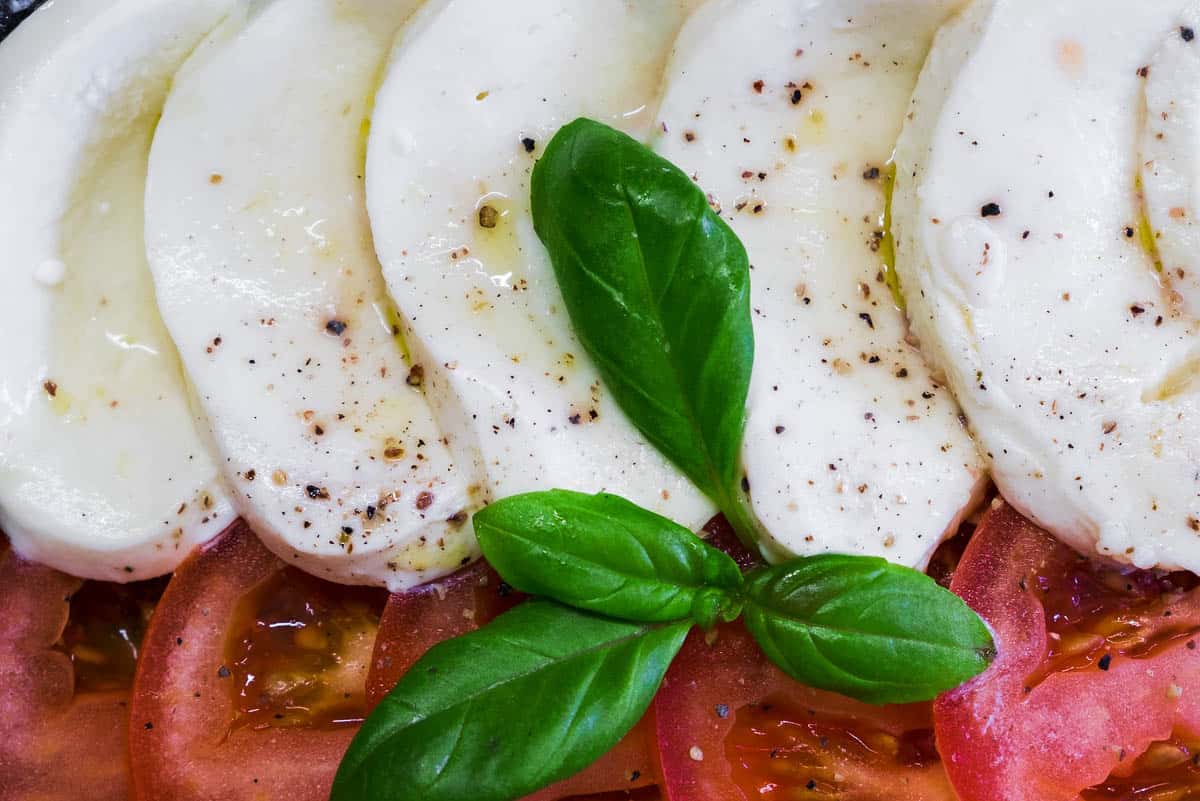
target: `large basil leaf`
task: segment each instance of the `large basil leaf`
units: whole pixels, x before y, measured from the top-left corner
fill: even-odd
[[[416,663],[365,722],[342,762],[333,785],[332,801],[511,801],[582,770],[616,744],[642,717],[689,629],[688,622],[655,627],[608,620],[545,601],[532,601],[519,606],[478,631],[438,644]]]
[[[753,573],[747,580],[745,623],[767,656],[793,678],[810,686],[836,691],[871,703],[897,703],[926,700],[983,672],[994,654],[992,637],[984,623],[963,601],[921,573],[876,558],[824,555],[800,559]]]
[[[474,528],[485,556],[508,584],[526,593],[548,597],[568,605],[622,619],[643,622],[667,622],[690,617],[707,628],[719,618],[735,619],[740,609],[736,596],[744,581],[737,563],[680,525],[617,496],[607,494],[589,495],[559,489],[504,498],[474,514]]]
[[[550,254],[559,286],[576,333],[619,405],[644,436],[720,506],[744,540],[756,540],[756,527],[741,491],[740,451],[754,348],[749,299],[749,267],[745,250],[733,231],[711,210],[702,191],[681,170],[625,134],[592,120],[579,119],[563,127],[551,140],[533,172],[531,204],[535,229]]]

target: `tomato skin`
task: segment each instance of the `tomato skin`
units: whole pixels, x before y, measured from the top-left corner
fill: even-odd
[[[68,655],[54,648],[68,620],[70,595],[82,585],[80,580],[24,560],[8,549],[0,536],[0,762],[0,799],[119,801],[128,798],[128,769],[126,739],[128,693],[123,690],[74,695],[74,669]]]
[[[1108,665],[1051,674],[1027,690],[1047,654],[1048,636],[1044,606],[1029,586],[1028,577],[1045,566],[1048,573],[1062,573],[1059,566],[1079,557],[1002,502],[996,502],[985,516],[958,569],[950,587],[991,625],[998,650],[997,660],[982,676],[940,697],[935,703],[936,739],[952,781],[962,801],[1074,801],[1084,789],[1103,782],[1118,766],[1142,753],[1154,741],[1167,739],[1175,727],[1200,733],[1200,648],[1186,636],[1168,642],[1146,657],[1114,657]],[[1170,607],[1172,626],[1200,626],[1200,604],[1195,590]],[[1148,620],[1149,627],[1160,624],[1162,620]]]
[[[300,728],[230,729],[236,714],[230,672],[225,665],[227,636],[238,602],[249,591],[286,566],[263,546],[240,520],[181,565],[165,592],[146,635],[132,695],[129,725],[134,798],[144,801],[229,801],[266,798],[294,801],[326,801],[336,768],[354,733],[354,728],[323,730]]]

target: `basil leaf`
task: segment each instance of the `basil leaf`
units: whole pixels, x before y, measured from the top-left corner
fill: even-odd
[[[548,250],[575,331],[623,411],[650,442],[716,502],[748,544],[757,539],[757,525],[742,494],[740,454],[754,347],[749,298],[749,268],[746,252],[734,232],[710,208],[704,194],[680,169],[623,133],[595,121],[579,118],[556,133],[533,171],[531,204],[535,230]]]
[[[736,597],[743,583],[741,571],[732,559],[680,525],[617,496],[607,494],[589,495],[561,489],[509,497],[476,512],[473,526],[486,559],[510,585],[528,594],[545,596],[571,606],[626,620],[645,622],[668,622],[692,617],[700,626],[711,627],[718,618],[735,619],[741,610]]]
[[[766,655],[792,677],[810,686],[835,691],[874,704],[924,701],[983,672],[994,654],[993,640],[985,624],[964,602],[923,574],[878,558],[824,555],[796,560],[750,574],[747,581],[745,623]]]
[[[612,621],[541,600],[524,603],[477,631],[438,644],[419,660],[368,718],[343,759],[333,785],[331,801],[511,801],[580,771],[616,744],[642,717],[690,628],[688,622],[657,627]]]

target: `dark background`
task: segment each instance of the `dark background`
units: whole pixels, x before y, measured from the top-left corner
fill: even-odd
[[[0,39],[4,38],[15,26],[35,8],[43,2],[43,0],[0,0]],[[97,3],[105,0],[92,0]]]

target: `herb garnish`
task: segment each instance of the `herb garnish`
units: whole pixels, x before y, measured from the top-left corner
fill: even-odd
[[[675,523],[619,497],[554,490],[505,498],[476,513],[473,522],[484,554],[508,585],[537,596],[473,633],[437,644],[417,662],[361,727],[338,771],[332,801],[511,801],[580,771],[618,742],[645,712],[689,630],[744,616],[746,627],[770,659],[798,681],[874,703],[924,701],[986,669],[995,647],[984,623],[964,602],[923,574],[874,558],[829,555],[800,558],[742,574],[734,560]],[[549,251],[576,332],[632,423],[718,505],[745,541],[757,546],[757,529],[739,459],[753,349],[747,257],[740,243],[685,174],[627,136],[594,121],[576,120],[553,137],[533,172],[534,225]]]

